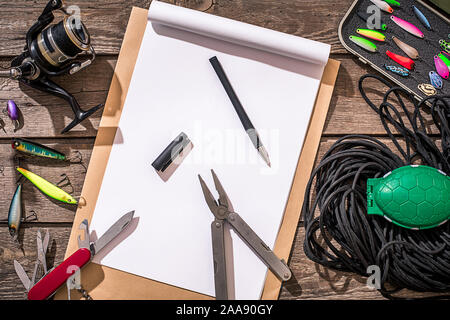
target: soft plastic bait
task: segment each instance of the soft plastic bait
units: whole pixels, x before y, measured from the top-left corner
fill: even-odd
[[[388,220],[395,224],[408,229],[426,229],[436,227],[446,222],[450,217],[450,178],[442,172],[432,167],[411,165],[398,168],[387,174],[382,178],[368,179],[367,184],[367,196],[368,214],[384,216]]]
[[[413,60],[407,57],[402,56],[391,52],[388,50],[386,52],[387,56],[396,62],[409,70],[411,70],[413,69],[415,64]]]
[[[25,169],[21,168],[16,169],[29,180],[40,190],[45,194],[50,197],[56,200],[66,203],[73,204],[77,204],[77,200],[69,194],[55,185],[51,183],[39,176]]]
[[[14,241],[18,240],[17,239],[20,226],[22,217],[22,204],[21,200],[22,188],[22,184],[18,184],[18,185],[11,201],[8,213],[8,226],[10,235],[12,236]]]
[[[416,16],[420,21],[428,30],[432,30],[431,26],[427,18],[426,17],[416,6],[412,5],[412,10],[413,8],[414,13]]]
[[[361,35],[374,40],[379,41],[385,41],[385,37],[386,38],[384,34],[378,31],[369,29],[357,29],[356,32]]]
[[[364,38],[355,36],[350,36],[349,38],[352,42],[366,50],[372,52],[377,52],[377,47],[375,44],[368,40]]]
[[[417,59],[419,58],[419,54],[417,50],[413,47],[405,43],[396,37],[394,35],[392,38],[396,45],[412,59]]]
[[[369,17],[373,16],[372,15],[364,11],[357,11],[357,15],[364,21],[367,23],[365,24],[367,24]],[[384,20],[380,20],[379,23],[379,25],[376,24],[374,25],[373,26],[374,29],[383,30],[383,31],[387,29],[387,25],[382,21]]]
[[[66,156],[62,153],[58,151],[43,145],[27,140],[18,138],[14,138],[12,144],[12,148],[16,150],[27,154],[41,157],[50,158],[63,161],[67,160]]]
[[[434,71],[430,71],[429,73],[430,83],[437,89],[441,89],[443,85],[443,82],[440,76]]]
[[[369,0],[374,4],[380,9],[384,11],[389,13],[393,13],[394,10],[392,8],[387,2],[380,0]]]
[[[448,79],[449,77],[449,69],[442,59],[436,55],[435,54],[434,59],[435,67],[438,74],[444,79]]]
[[[420,38],[424,38],[424,35],[421,30],[411,23],[395,16],[390,16],[391,20],[404,30],[410,33],[415,36],[419,37]]]
[[[385,69],[386,69],[401,76],[406,77],[410,75],[410,74],[407,68],[396,66],[388,65],[384,64]]]

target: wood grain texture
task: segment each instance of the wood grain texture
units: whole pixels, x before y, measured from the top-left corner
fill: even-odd
[[[22,157],[16,160],[13,156],[21,154],[11,148],[11,142],[8,140],[0,140],[0,165],[4,167],[4,171],[0,176],[0,187],[2,191],[2,195],[0,198],[0,220],[7,219],[9,206],[13,195],[15,191],[16,182],[21,175],[15,168],[19,165],[24,168],[33,172],[39,175],[50,182],[55,184],[62,179],[61,174],[67,174],[73,187],[73,196],[80,196],[85,176],[85,170],[82,165],[35,157]],[[72,223],[76,210],[76,206],[62,203],[52,199],[42,193],[33,185],[29,181],[25,179],[23,183],[22,196],[22,201],[24,209],[24,215],[29,215],[30,211],[34,210],[38,216],[38,220],[30,223],[45,223],[49,222]],[[88,166],[93,146],[93,139],[75,140],[56,140],[49,139],[45,140],[32,140],[46,145],[64,153],[68,156],[75,155],[75,151],[80,151],[85,166]],[[64,187],[63,189],[68,192],[72,192],[71,187]],[[0,224],[6,226],[6,221]]]
[[[214,4],[208,9],[209,13],[332,44],[332,58],[342,62],[321,142],[318,158],[340,137],[346,134],[364,134],[382,136],[381,141],[387,142],[384,129],[377,116],[363,100],[358,90],[358,80],[364,73],[373,72],[371,68],[359,62],[345,51],[337,38],[337,27],[353,0],[325,0],[318,2],[303,0],[214,0]],[[29,137],[69,154],[77,150],[81,151],[85,164],[89,162],[102,111],[96,113],[65,136],[59,132],[72,120],[72,113],[68,105],[62,100],[20,85],[16,81],[0,79],[0,105],[7,99],[14,99],[21,111],[23,126],[15,132],[11,123],[5,116],[0,115],[0,127],[4,125],[4,131],[0,129],[0,165],[5,167],[0,177],[0,220],[7,218],[7,212],[18,174],[15,169],[14,153],[9,145],[12,137]],[[151,0],[97,0],[73,0],[66,3],[80,5],[82,17],[91,33],[93,44],[99,56],[92,66],[72,76],[64,76],[53,79],[74,95],[82,107],[87,108],[104,102],[107,96],[124,33],[132,6],[147,8]],[[29,273],[34,265],[36,245],[35,237],[38,228],[48,228],[55,242],[51,257],[55,264],[59,264],[63,258],[75,212],[75,208],[51,200],[26,181],[23,191],[24,211],[36,210],[39,221],[23,224],[20,238],[24,246],[24,251],[19,251],[11,241],[6,222],[0,222],[0,299],[25,299],[24,290],[13,269],[13,260],[17,259]],[[326,269],[308,260],[303,251],[303,228],[300,222],[289,262],[295,278],[284,285],[280,294],[280,299],[382,299],[381,294],[366,287],[364,277]],[[0,1],[0,66],[6,67],[13,56],[17,55],[23,48],[25,33],[39,15],[47,0],[28,0]],[[67,173],[74,187],[74,195],[79,195],[85,178],[84,169],[78,165],[69,166],[48,160],[29,158],[20,162],[22,166],[53,182],[59,181],[62,173]],[[204,8],[208,0],[163,0],[192,8]],[[376,104],[381,103],[384,87],[371,81],[370,96]],[[422,296],[417,293],[407,293],[411,296]]]
[[[293,279],[283,285],[279,299],[384,299],[381,294],[367,286],[365,277],[349,273],[331,270],[310,261],[303,252],[304,228],[300,221],[289,261],[289,265],[293,273]],[[47,208],[37,222],[26,224],[22,229],[20,237],[25,249],[25,258],[12,242],[5,224],[0,224],[0,261],[2,268],[0,272],[0,299],[24,299],[23,290],[13,268],[13,260],[15,259],[25,263],[24,267],[28,272],[33,267],[36,245],[34,239],[38,228],[49,227],[52,238],[56,240],[59,250],[55,260],[56,264],[62,261],[64,252],[69,236],[73,213],[69,208],[65,208],[53,203],[43,196],[37,190],[27,190],[37,197],[36,203]],[[322,139],[316,162],[320,161],[324,154],[337,139],[324,137]],[[405,291],[400,294],[405,297],[418,297],[429,296],[430,294]],[[58,168],[41,168],[45,173],[52,172],[52,176],[58,177]],[[389,146],[393,146],[389,139],[381,138],[380,140]],[[91,149],[85,149],[86,159],[90,157]],[[49,144],[64,150],[65,145],[56,144]],[[77,145],[89,147],[89,144],[76,144],[69,147],[73,149]],[[31,196],[27,196],[27,201],[33,201]],[[84,175],[80,173],[80,179],[84,180]],[[0,153],[4,151],[0,144]],[[37,165],[34,170],[38,172]]]
[[[280,1],[268,0],[215,0],[213,5],[207,12],[228,18],[320,41],[332,45],[332,53],[345,53],[346,51],[339,42],[337,35],[337,27],[353,0],[344,0],[340,1],[326,0],[315,2],[304,0],[284,0]],[[148,8],[151,2],[150,0],[131,0],[127,1],[115,0],[99,0],[95,1],[83,0],[67,1],[68,5],[78,5],[81,10],[81,18],[86,25],[92,37],[95,50],[99,54],[118,54],[132,6]],[[44,0],[17,0],[13,1],[0,1],[0,56],[13,56],[22,51],[26,31],[31,27],[48,1]],[[197,1],[178,1],[179,4],[192,8],[202,8]],[[162,0],[173,4],[175,0]]]
[[[26,299],[26,292],[20,280],[15,272],[13,260],[17,260],[22,265],[31,280],[37,255],[36,250],[36,234],[39,229],[43,236],[48,229],[50,237],[48,249],[47,260],[48,267],[56,266],[62,262],[64,258],[65,251],[70,233],[71,228],[67,226],[52,227],[43,225],[38,227],[28,226],[24,228],[21,236],[23,245],[23,249],[18,249],[15,243],[11,241],[8,230],[5,226],[0,226],[0,259],[0,300],[7,299]]]
[[[7,99],[14,99],[21,113],[21,128],[15,132],[11,121],[6,117],[2,117],[6,133],[0,130],[0,138],[16,136],[37,137],[95,137],[103,110],[98,111],[68,133],[63,135],[60,133],[64,127],[70,123],[73,118],[73,114],[68,103],[61,99],[26,86],[14,80],[6,79],[0,79],[0,101],[5,104]],[[108,57],[103,57],[96,60],[92,66],[71,76],[66,75],[52,79],[74,95],[81,107],[86,110],[98,104],[105,102],[111,80],[113,76],[116,58]],[[0,62],[3,67],[8,63],[8,59],[2,59]]]
[[[11,99],[15,100],[23,116],[23,127],[15,133],[12,123],[6,118],[4,119],[6,134],[0,130],[0,137],[24,136],[33,137],[95,137],[103,111],[99,111],[66,134],[60,135],[61,130],[71,121],[73,116],[70,107],[63,100],[24,86],[13,80],[0,79],[0,101]],[[377,115],[365,102],[358,89],[358,81],[361,76],[367,73],[373,73],[372,69],[351,57],[346,56],[332,56],[341,62],[341,64],[324,130],[324,135],[340,135],[354,133],[377,135],[384,135],[385,131]],[[114,74],[114,69],[117,59],[113,56],[106,56],[98,58],[92,66],[72,76],[65,76],[54,79],[75,96],[82,107],[87,108],[105,102],[111,80]],[[373,80],[367,80],[369,98],[377,105],[381,103],[386,87]],[[7,59],[0,59],[0,65],[6,66]],[[432,133],[437,133],[436,129],[432,128]]]

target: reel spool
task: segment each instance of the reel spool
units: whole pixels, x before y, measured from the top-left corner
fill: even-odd
[[[62,98],[68,102],[76,118],[60,133],[66,133],[104,105],[100,104],[86,111],[81,108],[73,95],[49,79],[49,77],[75,73],[89,66],[95,59],[95,53],[88,30],[78,16],[69,14],[62,0],[50,0],[37,20],[27,33],[24,51],[18,56],[12,60],[10,70],[0,71],[0,77],[5,77],[17,80],[33,88]],[[49,26],[55,18],[53,12],[60,9],[65,15],[64,19],[56,24]],[[82,61],[75,59],[84,54],[90,56]]]

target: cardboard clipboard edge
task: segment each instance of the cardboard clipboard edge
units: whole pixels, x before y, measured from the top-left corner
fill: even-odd
[[[87,202],[87,206],[77,210],[67,248],[65,259],[77,249],[78,226],[83,219],[91,220],[101,185],[98,181],[102,181],[124,103],[139,51],[147,20],[147,9],[133,7],[118,59],[99,129],[82,193]],[[339,66],[339,62],[330,59],[324,72],[307,135],[299,160],[280,229],[276,242],[274,250],[277,255],[287,261],[291,250],[300,213],[306,181],[304,177],[309,177],[315,159]],[[186,290],[110,268],[91,263],[82,270],[82,278],[86,283],[85,288],[94,299],[211,299],[212,297]],[[281,286],[280,281],[269,272],[267,276],[263,292],[262,299],[277,299]],[[63,299],[67,298],[65,285],[56,294],[55,299]],[[118,108],[112,116],[108,114],[110,108]],[[133,61],[133,68],[130,68],[129,61]],[[119,291],[115,290],[118,286],[123,289]],[[130,287],[129,291],[124,289]],[[302,163],[307,160],[307,164]]]
[[[293,244],[294,239],[302,208],[306,186],[314,165],[327,115],[337,76],[340,64],[338,60],[329,59],[325,68],[308,128],[306,138],[299,159],[287,203],[282,223],[275,244],[274,251],[280,259],[288,261]],[[281,281],[277,279],[274,274],[268,271],[264,288],[261,299],[266,300],[274,300],[278,298],[281,287]]]

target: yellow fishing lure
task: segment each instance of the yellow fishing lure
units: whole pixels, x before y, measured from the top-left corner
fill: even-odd
[[[72,204],[77,204],[77,200],[69,194],[58,187],[39,176],[25,169],[21,168],[17,168],[17,172],[18,171],[31,182],[40,190],[45,194],[50,197],[54,199],[65,203]]]

